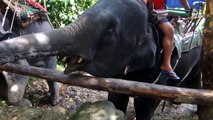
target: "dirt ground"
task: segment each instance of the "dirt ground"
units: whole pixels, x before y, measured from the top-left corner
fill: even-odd
[[[49,96],[48,89],[46,82],[44,80],[38,79],[39,80],[34,80],[32,81],[28,84],[24,98],[28,99],[32,102],[33,106],[33,112],[27,109],[28,110],[22,110],[18,108],[9,106],[4,107],[0,106],[0,120],[25,120],[25,119],[20,117],[21,116],[30,116],[28,115],[34,116],[31,120],[35,120],[35,116],[40,116],[38,120],[44,120],[48,119],[42,116],[47,116],[49,120],[56,120],[60,119],[54,116],[58,114],[59,114],[61,120],[65,119],[69,119],[69,114],[74,112],[82,103],[87,102],[91,102],[103,100],[106,100],[107,96],[107,92],[102,91],[98,91],[84,88],[65,85],[61,83],[60,91],[61,99],[58,105],[54,106],[51,106],[48,101],[47,96]],[[197,120],[197,117],[195,113],[197,109],[195,105],[186,104],[174,105],[167,102],[163,111],[161,111],[163,102],[162,101],[161,105],[157,108],[152,120]],[[135,120],[134,115],[133,100],[131,97],[128,107],[127,115],[126,116],[127,120]],[[37,113],[34,113],[39,111],[43,111],[42,114],[35,114]],[[53,112],[51,111],[54,111],[54,115],[50,115],[48,114]],[[26,119],[26,120],[30,119],[28,118]],[[16,112],[19,111],[21,112]]]

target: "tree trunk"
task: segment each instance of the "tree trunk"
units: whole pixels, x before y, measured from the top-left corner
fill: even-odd
[[[213,19],[213,0],[206,0],[207,4],[206,13],[208,16],[208,17],[206,20],[206,22],[204,32],[203,49],[203,56],[202,67],[203,81],[203,85],[204,89],[213,89],[213,54]],[[204,106],[199,105],[198,108],[198,112],[199,120],[213,120],[213,107],[212,105],[208,105]]]

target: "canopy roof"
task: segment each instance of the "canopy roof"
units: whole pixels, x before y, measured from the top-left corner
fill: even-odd
[[[167,6],[170,8],[182,8],[182,6],[180,2],[178,1],[180,0],[167,0]],[[205,0],[188,0],[191,7],[193,3],[193,2],[198,1],[204,1],[205,3]]]

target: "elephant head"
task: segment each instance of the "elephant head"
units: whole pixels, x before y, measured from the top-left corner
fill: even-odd
[[[56,29],[52,31],[27,35],[0,42],[0,64],[2,64],[20,59],[41,56],[50,56],[54,55],[73,56],[79,59],[75,62],[69,64],[65,71],[67,73],[77,70],[81,70],[100,77],[112,77],[119,73],[128,67],[130,71],[144,67],[151,67],[153,64],[156,48],[153,44],[152,34],[148,20],[148,13],[145,2],[138,0],[100,0],[86,11],[73,23],[63,28]],[[142,60],[146,58],[146,63]],[[136,64],[134,63],[140,63],[140,65]]]

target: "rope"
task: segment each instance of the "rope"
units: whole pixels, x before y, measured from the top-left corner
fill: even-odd
[[[15,8],[12,19],[10,28],[9,32],[13,32],[12,31],[13,26],[16,13],[17,9],[17,5],[19,0],[17,0],[15,3]]]
[[[45,9],[46,11],[47,9],[47,3],[46,2],[48,1],[44,0],[43,1],[43,5]]]
[[[148,0],[148,7],[149,11],[152,11],[154,8],[153,4],[153,0]]]
[[[2,20],[2,22],[1,26],[3,27],[5,23],[6,17],[8,13],[9,9],[9,7],[11,4],[12,0],[10,0],[8,6],[7,5],[6,10],[4,16]]]

